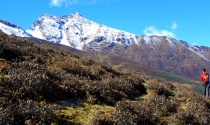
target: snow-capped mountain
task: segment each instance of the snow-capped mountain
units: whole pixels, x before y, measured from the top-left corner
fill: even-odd
[[[22,37],[33,37],[25,31],[20,27],[16,25],[6,21],[0,19],[0,31],[1,31],[9,35],[13,34],[14,35]]]
[[[140,45],[140,43],[145,43],[151,48],[157,48],[160,44],[163,37],[151,36],[141,36],[133,34],[120,30],[119,30],[102,25],[96,23],[83,17],[78,13],[74,13],[67,16],[58,17],[45,14],[39,17],[39,19],[35,22],[32,25],[27,31],[30,34],[35,37],[57,43],[73,47],[80,50],[84,50],[95,51],[100,52],[103,48],[107,48],[111,50],[117,45],[121,45],[125,48],[129,47],[131,44]],[[177,40],[173,38],[166,38],[165,40],[168,42],[172,49],[176,43],[185,47],[186,47],[193,52],[207,60],[210,59],[206,58],[204,52],[197,46],[191,46],[186,42],[181,40]]]
[[[137,40],[136,35],[123,31],[112,28],[102,25],[98,24],[83,17],[78,13],[74,13],[68,16],[63,16],[59,18],[54,16],[47,15],[47,14],[43,15],[34,23],[32,25],[29,30],[26,31],[35,37],[36,37],[58,43],[66,45],[82,50],[83,46],[86,45],[91,45],[94,43],[99,47],[101,43],[105,44],[104,43],[108,44],[117,43],[121,44],[120,39],[122,39],[123,44],[127,45],[131,44],[131,41],[134,41],[137,45]]]
[[[107,26],[98,24],[81,16],[79,13],[74,13],[67,16],[58,17],[45,14],[40,17],[30,28],[27,32],[36,37],[50,41],[56,43],[58,43],[73,47],[77,49],[85,51],[89,51],[101,53],[106,53],[116,55],[123,58],[126,58],[133,61],[144,64],[166,71],[185,76],[193,78],[199,74],[200,67],[209,67],[210,62],[210,48],[206,47],[193,46],[182,40],[178,40],[174,38],[169,38],[165,36],[143,36],[132,34],[128,32],[111,28]]]

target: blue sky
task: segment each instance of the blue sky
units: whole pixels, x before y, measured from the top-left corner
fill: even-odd
[[[48,14],[60,17],[64,15],[68,15],[72,13],[77,12],[84,17],[97,23],[102,24],[107,26],[139,35],[163,35],[185,41],[192,45],[205,46],[210,47],[210,0],[145,0],[6,0],[0,2],[0,19],[5,20],[18,25],[24,29],[28,29],[34,21],[35,21],[43,14]]]

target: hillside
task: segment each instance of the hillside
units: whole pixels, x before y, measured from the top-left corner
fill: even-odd
[[[108,65],[117,69],[131,71],[135,72],[139,72],[142,74],[151,78],[158,78],[160,77],[165,79],[168,80],[180,83],[184,83],[189,84],[196,83],[196,82],[182,76],[177,75],[167,72],[154,68],[150,66],[135,62],[125,58],[121,58],[121,57],[110,54],[92,53],[93,52],[83,51],[79,50],[65,45],[53,43],[45,40],[34,38],[28,38],[29,40],[34,42],[38,44],[47,44],[55,47],[61,50],[70,52],[75,54],[81,58],[84,57],[88,58],[101,63],[104,65]]]
[[[152,124],[181,124],[210,124],[210,100],[201,96],[191,91],[190,85],[173,83],[159,78],[149,79],[140,72],[136,73],[130,72],[117,68],[113,68],[108,65],[91,60],[90,58],[80,57],[69,52],[60,50],[48,44],[37,44],[25,38],[17,37],[13,35],[9,36],[1,32],[0,33],[0,113],[0,124],[50,124],[98,125],[104,124],[108,125],[137,124],[151,125]]]
[[[53,43],[45,40],[34,38],[28,38],[29,40],[39,44],[47,44],[55,47],[61,50],[70,52],[75,54],[81,58],[84,57],[91,59],[95,61],[99,62],[104,65],[108,65],[116,69],[127,71],[129,71],[136,72],[148,77],[148,79],[161,78],[171,81],[183,84],[190,84],[195,92],[202,93],[202,87],[199,81],[195,81],[188,78],[171,73],[167,72],[151,67],[150,66],[135,62],[125,58],[121,58],[121,57],[110,54],[93,53],[85,51],[82,51],[65,45]]]

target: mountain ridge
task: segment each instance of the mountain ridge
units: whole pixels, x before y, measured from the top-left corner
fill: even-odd
[[[31,37],[33,36],[29,34],[19,26],[15,24],[11,23],[7,21],[1,20],[0,18],[0,31],[2,31],[10,35],[12,34],[17,36],[26,37]]]

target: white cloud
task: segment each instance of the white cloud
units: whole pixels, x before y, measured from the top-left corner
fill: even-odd
[[[177,23],[175,22],[173,22],[171,28],[172,30],[176,30],[177,26]]]
[[[172,33],[172,32],[165,30],[158,30],[156,27],[152,26],[148,26],[150,27],[146,27],[143,32],[145,32],[143,33],[147,36],[155,35],[156,36],[166,36],[171,38],[175,38],[175,34]]]
[[[114,1],[115,2],[119,0],[51,0],[50,4],[49,2],[50,6],[55,6],[59,7],[63,5],[64,3],[66,6],[76,4],[84,5],[100,3],[105,2],[110,2]]]
[[[55,6],[59,7],[64,3],[65,3],[66,0],[51,0],[50,5],[51,6]]]
[[[92,4],[96,2],[98,0],[92,0],[88,1],[82,0],[51,0],[50,5],[51,6],[55,6],[59,7],[63,5],[68,6],[68,5],[79,4],[88,4],[86,3]]]

